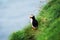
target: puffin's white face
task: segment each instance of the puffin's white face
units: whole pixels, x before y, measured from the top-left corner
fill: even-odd
[[[33,16],[30,16],[30,18],[31,20]]]
[[[33,18],[32,20],[33,15],[31,15],[30,18],[31,24],[33,20]]]
[[[32,14],[31,14],[30,17],[31,20],[34,15]]]

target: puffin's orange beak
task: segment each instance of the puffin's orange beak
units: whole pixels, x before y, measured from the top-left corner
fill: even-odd
[[[32,18],[31,16],[30,18]]]

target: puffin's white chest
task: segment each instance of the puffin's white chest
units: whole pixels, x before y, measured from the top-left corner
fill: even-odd
[[[30,18],[32,24],[33,21],[32,18],[31,20]]]

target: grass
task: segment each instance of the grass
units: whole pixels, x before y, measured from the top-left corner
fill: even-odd
[[[10,36],[10,40],[60,40],[60,0],[53,0],[51,1],[43,7],[43,8],[38,14],[36,19],[38,20],[39,24],[38,29],[36,30],[32,30],[31,25],[28,25],[27,27],[20,31],[16,32],[15,32]]]

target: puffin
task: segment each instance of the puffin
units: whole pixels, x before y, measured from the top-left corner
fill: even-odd
[[[32,30],[36,30],[38,27],[38,22],[33,14],[32,16],[31,14],[30,18],[32,26]]]

